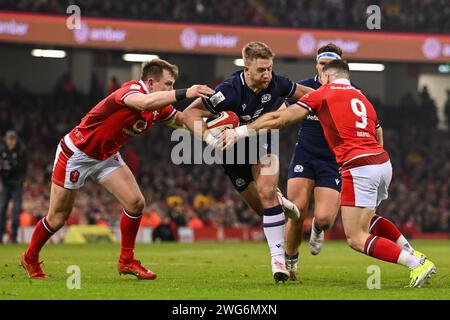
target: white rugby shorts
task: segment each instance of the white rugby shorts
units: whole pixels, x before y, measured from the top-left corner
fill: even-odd
[[[388,190],[392,177],[392,166],[389,160],[381,164],[376,164],[363,166],[349,169],[342,172],[342,182],[341,205],[344,206],[369,208],[374,209],[378,207],[382,201],[388,199]]]
[[[119,152],[105,160],[98,160],[90,157],[76,147],[67,134],[61,141],[57,148],[53,170],[52,182],[61,187],[72,190],[77,190],[84,186],[86,180],[89,176],[96,181],[99,182],[118,168],[125,166],[125,164]]]

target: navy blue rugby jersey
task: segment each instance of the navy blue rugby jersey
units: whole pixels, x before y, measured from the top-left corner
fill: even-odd
[[[272,80],[267,88],[256,94],[245,82],[244,71],[237,71],[219,85],[215,90],[215,95],[208,99],[203,99],[204,105],[211,113],[216,114],[223,111],[233,111],[239,116],[241,125],[247,124],[254,121],[263,114],[275,111],[283,104],[286,98],[291,98],[295,92],[297,84],[286,77],[272,73]]]

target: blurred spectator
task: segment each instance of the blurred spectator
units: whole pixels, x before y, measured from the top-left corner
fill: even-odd
[[[153,233],[152,237],[154,242],[161,241],[176,241],[177,239],[176,231],[176,227],[170,218],[170,217],[165,216],[167,217],[164,217],[161,223],[153,230]]]
[[[188,221],[187,226],[193,229],[199,229],[204,227],[205,226],[204,223],[198,216],[195,212],[192,212],[192,214]]]
[[[126,3],[113,0],[94,1],[90,0],[79,0],[75,3],[80,6],[84,16],[136,19],[153,21],[182,22],[234,25],[258,25],[265,26],[331,29],[352,29],[367,30],[366,23],[367,18],[366,11],[370,5],[380,5],[382,16],[382,31],[393,31],[427,33],[450,33],[450,7],[447,0],[430,0],[422,1],[400,0],[279,0],[240,1],[236,0],[167,0],[163,1],[149,0],[134,0]],[[40,1],[24,0],[0,0],[0,10],[14,10],[47,13],[66,14],[66,8],[74,2],[70,0],[44,0]]]
[[[145,210],[141,221],[141,227],[149,227],[153,229],[157,228],[162,222],[162,220],[160,216],[155,208],[152,208],[150,212],[146,211]]]
[[[447,125],[449,129],[450,127],[450,89],[448,90],[447,91],[447,99],[445,107],[445,113],[447,121]]]
[[[0,175],[3,186],[0,199],[0,243],[3,243],[3,239],[6,225],[8,206],[11,199],[13,201],[12,218],[12,222],[10,238],[10,243],[17,243],[17,238],[20,219],[20,214],[22,210],[22,202],[23,186],[25,181],[27,168],[27,153],[25,145],[20,141],[16,131],[11,130],[6,132],[4,142],[0,144]]]
[[[90,93],[90,101],[92,105],[96,104],[97,103],[103,99],[103,93],[101,87],[100,82],[96,74],[94,73],[93,72],[91,76]]]
[[[121,84],[115,76],[113,76],[108,86],[108,95],[109,95],[115,91],[121,88]]]

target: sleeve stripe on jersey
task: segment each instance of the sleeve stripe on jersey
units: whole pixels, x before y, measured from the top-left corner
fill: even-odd
[[[378,123],[375,128],[377,128],[375,129],[381,128],[381,124]]]
[[[210,99],[206,99],[202,98],[203,103],[206,109],[211,112],[211,113],[215,115],[220,113],[214,109],[209,100]]]
[[[177,112],[177,111],[175,108],[170,114],[170,115],[165,118],[161,119],[158,120],[162,121],[167,121],[174,117]]]
[[[124,99],[130,95],[133,94],[138,93],[142,93],[139,91],[129,91],[131,92],[127,92],[126,95],[125,93],[121,99],[122,102],[124,102]]]
[[[288,98],[292,97],[294,94],[297,88],[297,84],[293,82],[292,83],[292,88],[288,96],[286,97]]]
[[[306,109],[311,113],[313,113],[313,109],[311,107],[304,103],[300,101],[298,101],[297,104],[302,107]]]

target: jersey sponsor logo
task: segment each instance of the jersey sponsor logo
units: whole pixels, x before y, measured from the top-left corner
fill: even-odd
[[[222,102],[226,100],[226,99],[222,92],[219,91],[219,92],[212,96],[209,100],[213,107],[215,107],[221,103]]]
[[[311,116],[310,114],[307,118],[307,120],[315,121],[319,121],[319,119],[317,115]]]
[[[254,115],[253,118],[257,118],[261,115],[264,110],[264,108],[260,108],[262,109],[257,110]]]
[[[133,131],[138,134],[139,134],[145,131],[146,130],[148,125],[147,121],[142,120],[138,120],[133,126]]]
[[[241,117],[243,121],[243,122],[247,123],[257,118],[261,115],[264,110],[264,108],[260,108],[262,109],[257,110],[253,116],[248,115],[242,116]]]
[[[142,89],[141,85],[136,84],[132,84],[130,87],[131,90],[140,90]]]
[[[133,125],[132,130],[125,128],[124,127],[122,131],[126,134],[133,137],[138,136],[138,135],[143,133],[148,127],[148,125],[147,121],[141,120],[139,120]]]
[[[333,90],[357,90],[352,86],[347,86],[343,87],[335,86],[330,86],[330,89]]]
[[[270,102],[272,99],[272,98],[271,94],[265,94],[264,96],[263,94],[262,101],[263,104],[266,103]]]
[[[243,104],[242,107],[243,111],[245,111],[247,107],[247,104]]]
[[[341,182],[340,179],[335,179],[335,180],[337,187],[340,183]]]
[[[303,173],[304,171],[304,167],[301,165],[296,165],[294,169],[294,172],[297,173]]]
[[[80,176],[80,172],[77,170],[75,170],[70,173],[70,182],[75,184],[76,183],[79,181]]]
[[[246,181],[244,179],[240,178],[236,180],[236,186],[239,187],[243,187],[246,183]]]

